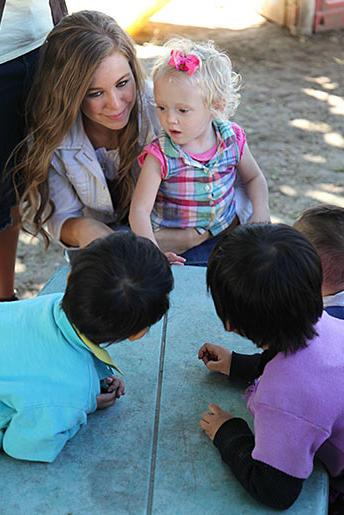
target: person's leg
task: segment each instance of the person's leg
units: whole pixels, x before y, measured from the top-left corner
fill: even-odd
[[[196,229],[192,228],[182,229],[174,229],[166,228],[156,231],[154,234],[160,249],[164,252],[173,252],[177,254],[181,254],[192,248],[197,246],[209,239],[210,235],[209,231],[205,231],[201,234],[198,233]]]
[[[208,259],[213,249],[217,242],[220,238],[220,236],[216,236],[207,240],[201,244],[194,247],[186,251],[182,255],[186,260],[184,265],[194,266],[198,266],[207,267]]]
[[[239,220],[236,215],[230,226],[218,235],[210,238],[201,244],[191,248],[181,255],[186,259],[185,265],[196,266],[200,266],[207,267],[209,257],[212,251],[216,244],[220,239],[224,237],[230,232],[239,224]]]
[[[0,231],[0,301],[15,300],[14,290],[15,265],[17,245],[20,227],[18,208],[14,207],[11,211],[12,219],[12,224],[6,227],[4,230]]]
[[[38,54],[38,50],[19,58],[0,65],[0,300],[12,300],[14,293],[15,261],[20,226],[19,211],[16,205],[16,194],[14,189],[13,178],[10,171],[12,165],[11,161],[5,171],[5,166],[13,150],[25,135],[24,111],[27,94],[32,81],[32,77]]]

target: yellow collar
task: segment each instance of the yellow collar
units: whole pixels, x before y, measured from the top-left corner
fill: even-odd
[[[73,327],[79,337],[82,341],[97,358],[109,366],[113,368],[123,376],[123,372],[121,370],[113,361],[107,350],[97,345],[92,342],[84,335],[79,332],[77,328],[73,324]]]

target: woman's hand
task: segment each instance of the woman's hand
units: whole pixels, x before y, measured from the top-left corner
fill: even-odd
[[[204,363],[209,370],[219,372],[228,376],[229,376],[232,356],[232,352],[221,346],[209,343],[205,343],[199,350],[198,354],[198,358],[203,360]]]
[[[229,412],[223,410],[216,404],[209,404],[208,407],[209,411],[205,413],[204,412],[200,421],[200,426],[210,439],[213,441],[218,430],[226,421],[230,420],[234,416]]]
[[[106,393],[102,393],[97,396],[97,409],[104,409],[109,407],[113,405],[116,401],[120,397],[125,394],[125,388],[124,381],[115,376],[108,376],[104,381],[107,389]]]

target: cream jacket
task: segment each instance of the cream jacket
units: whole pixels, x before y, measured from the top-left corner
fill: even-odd
[[[107,224],[116,223],[116,215],[103,170],[97,158],[96,152],[84,130],[81,113],[62,142],[54,152],[49,173],[49,187],[50,197],[55,206],[55,210],[48,222],[48,231],[54,240],[60,241],[60,234],[63,223],[70,218],[88,216]],[[159,127],[152,99],[152,90],[151,85],[147,83],[143,109],[143,113],[139,121],[142,145],[148,143],[158,135]]]

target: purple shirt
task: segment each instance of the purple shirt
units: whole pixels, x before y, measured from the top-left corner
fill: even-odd
[[[267,364],[262,375],[248,394],[248,407],[254,418],[255,444],[252,457],[295,477],[306,478],[311,474],[315,453],[321,459],[333,478],[344,472],[344,321],[329,316],[325,311],[316,326],[318,336],[310,341],[307,347],[293,354],[287,355],[280,353]]]

